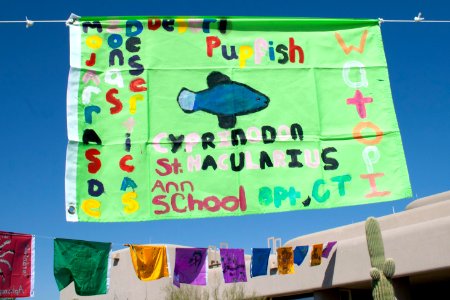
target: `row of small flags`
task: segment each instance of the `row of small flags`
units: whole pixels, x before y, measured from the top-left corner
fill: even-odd
[[[109,275],[111,260],[111,243],[96,242],[68,239],[54,238],[54,274],[59,291],[63,289],[73,281],[76,293],[81,296],[107,294],[109,286]],[[29,234],[22,234],[0,231],[0,298],[11,297],[32,297],[34,293],[34,236]],[[175,248],[175,264],[173,278],[173,284],[179,288],[181,283],[193,285],[207,285],[207,248]],[[167,250],[165,246],[129,245],[131,259],[137,276],[140,280],[149,281],[169,277]],[[225,283],[247,282],[244,249],[221,248],[220,253],[222,270]],[[306,257],[310,247],[306,245],[294,247],[277,247],[278,274],[294,274],[294,264],[301,265]],[[250,269],[250,277],[262,276],[267,275],[268,265],[271,248],[253,248]],[[321,265],[321,259],[328,257],[337,241],[333,241],[326,244],[313,244],[310,256],[310,266]]]

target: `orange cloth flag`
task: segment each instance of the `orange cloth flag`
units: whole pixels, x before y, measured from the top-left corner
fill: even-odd
[[[323,248],[323,244],[314,244],[313,247],[311,254],[311,266],[321,265],[321,260]]]
[[[293,248],[291,247],[281,247],[277,249],[278,272],[280,274],[293,274],[295,273],[294,266],[294,255]]]
[[[138,278],[144,281],[148,281],[155,280],[160,278],[169,276],[166,248],[165,246],[148,246],[130,245],[130,253],[132,261],[136,274]]]

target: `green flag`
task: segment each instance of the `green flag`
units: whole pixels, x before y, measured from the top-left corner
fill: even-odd
[[[73,281],[75,286],[75,290],[78,295],[84,296],[107,294],[109,285],[109,274],[110,262],[109,257],[111,250],[111,243],[91,242],[87,241],[63,239],[58,238],[54,240],[54,274],[58,288],[60,291],[69,285]]]
[[[68,144],[66,175],[66,215],[68,221],[104,222],[233,216],[356,205],[403,199],[412,194],[399,130],[394,109],[380,29],[377,20],[225,17],[184,18],[180,17],[144,17],[98,18],[81,18],[70,27],[71,45],[71,68],[68,87]]]

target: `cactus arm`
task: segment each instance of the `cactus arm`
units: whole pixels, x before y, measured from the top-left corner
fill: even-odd
[[[394,260],[390,258],[385,260],[383,267],[383,272],[386,277],[390,279],[393,277],[395,270],[395,262],[393,261]]]
[[[371,217],[367,219],[365,227],[366,230],[367,242],[371,263],[371,266],[381,270],[383,269],[383,265],[385,260],[384,249],[381,233],[378,222],[375,218]]]
[[[376,268],[371,268],[370,271],[370,275],[373,280],[379,280],[381,277],[381,272]]]

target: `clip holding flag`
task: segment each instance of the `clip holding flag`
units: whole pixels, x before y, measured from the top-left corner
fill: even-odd
[[[26,27],[27,28],[28,28],[34,25],[34,21],[28,19],[26,15],[26,21],[25,19]]]
[[[414,17],[414,22],[421,22],[425,19],[422,17],[421,11],[420,13],[419,11],[418,16]]]
[[[77,15],[73,13],[72,12],[66,22],[66,26],[68,26],[72,25],[81,18]]]

